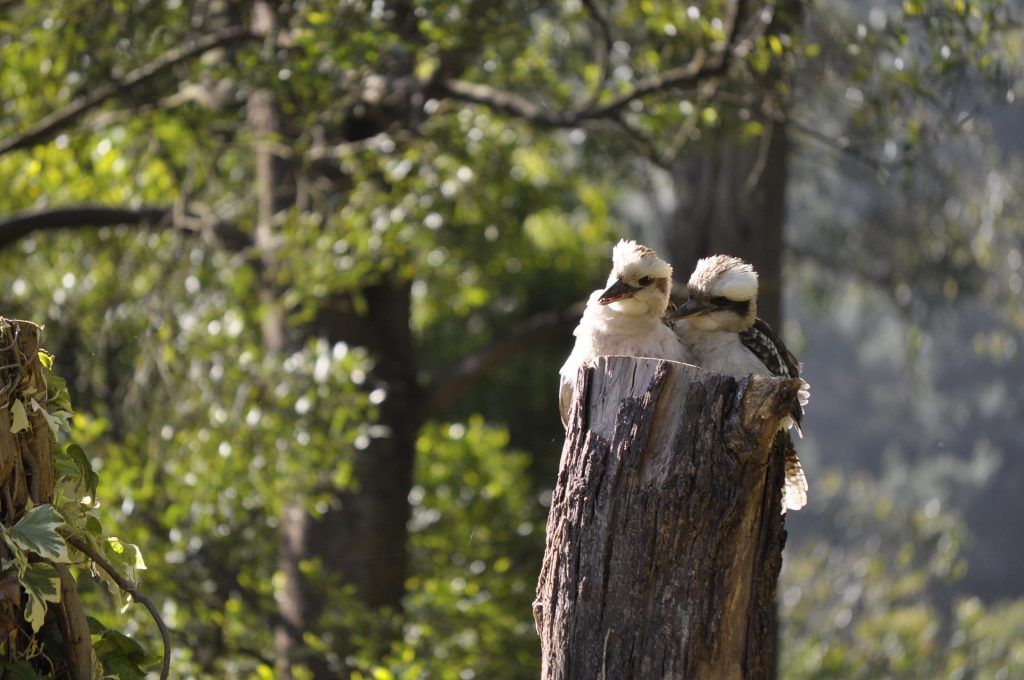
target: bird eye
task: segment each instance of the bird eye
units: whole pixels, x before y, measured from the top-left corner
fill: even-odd
[[[646,276],[639,279],[638,282],[641,286],[650,286],[653,281],[652,277]]]

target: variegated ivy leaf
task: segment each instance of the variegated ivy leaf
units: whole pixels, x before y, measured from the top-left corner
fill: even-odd
[[[15,399],[11,406],[11,417],[12,423],[10,429],[10,433],[17,433],[30,428],[30,424],[27,416],[27,412],[24,403],[19,399]]]
[[[24,573],[28,566],[28,558],[23,551],[14,546],[8,546],[11,547],[11,559],[4,559],[0,560],[0,571],[6,572],[12,569],[16,570],[20,578]]]
[[[65,522],[50,504],[42,504],[30,510],[13,526],[6,530],[6,538],[23,550],[32,552],[44,558],[59,562],[68,562],[69,558],[67,545],[64,538],[57,531]]]
[[[21,583],[25,590],[28,597],[28,601],[25,611],[25,618],[31,625],[34,632],[38,632],[44,622],[48,602],[59,603],[61,594],[59,575],[52,565],[44,563],[33,563],[28,566],[21,578]]]
[[[73,413],[64,410],[56,409],[49,411],[38,403],[37,399],[31,399],[30,404],[34,412],[40,412],[46,420],[49,427],[54,436],[57,436],[60,431],[70,429],[68,422],[73,417]]]

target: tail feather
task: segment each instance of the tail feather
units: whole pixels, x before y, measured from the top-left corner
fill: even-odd
[[[792,451],[786,456],[783,507],[783,513],[787,510],[798,510],[806,505],[808,486],[802,467],[796,454]]]

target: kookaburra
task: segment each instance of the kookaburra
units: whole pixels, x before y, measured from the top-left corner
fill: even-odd
[[[689,357],[680,340],[663,321],[668,306],[672,277],[672,267],[656,255],[655,251],[633,241],[621,240],[612,250],[613,267],[605,288],[592,292],[580,321],[574,332],[576,341],[572,352],[560,370],[559,406],[563,425],[567,427],[574,382],[579,368],[600,356],[616,355],[666,359],[689,363]]]
[[[699,260],[688,284],[689,299],[670,314],[669,319],[678,319],[675,329],[696,365],[711,371],[740,378],[751,374],[800,378],[800,364],[766,322],[756,317],[758,277],[752,266],[737,258],[724,255],[716,255]],[[785,468],[784,508],[798,510],[806,504],[807,482],[796,454],[787,457]],[[799,423],[809,396],[809,386],[801,379],[802,386],[791,416],[783,423],[784,427],[796,426],[799,433]]]

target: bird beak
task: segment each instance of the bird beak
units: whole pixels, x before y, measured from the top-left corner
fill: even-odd
[[[670,319],[678,319],[691,317],[706,313],[712,309],[711,305],[695,301],[692,297],[685,302],[668,315]]]
[[[604,291],[599,299],[600,304],[605,305],[624,298],[630,297],[640,290],[640,288],[629,285],[620,280],[616,280],[613,284]]]

